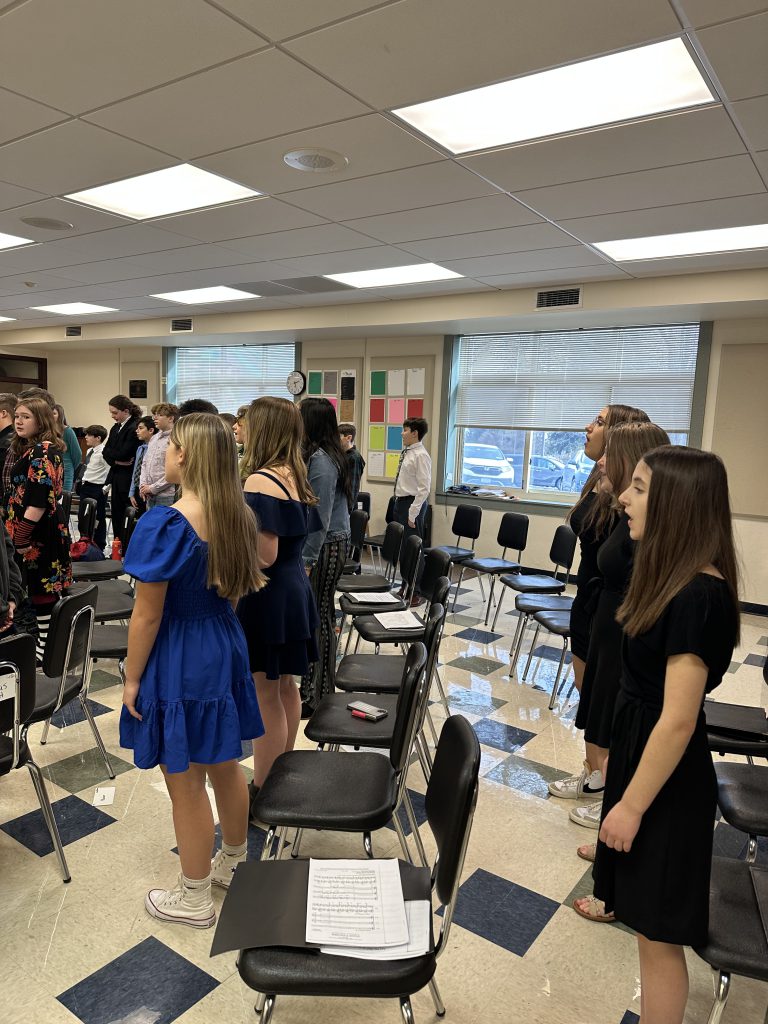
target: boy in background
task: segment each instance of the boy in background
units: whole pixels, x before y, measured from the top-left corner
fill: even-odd
[[[104,425],[94,424],[85,428],[85,439],[88,450],[85,462],[85,469],[80,485],[80,497],[93,498],[96,502],[96,524],[92,541],[102,552],[106,545],[107,534],[106,525],[106,497],[104,489],[110,469],[109,464],[103,459],[103,451],[108,433]]]
[[[366,464],[364,459],[355,445],[356,427],[353,423],[340,423],[339,428],[341,447],[346,453],[349,464],[352,496],[352,509],[356,507],[357,499],[361,484],[362,474]]]
[[[149,442],[156,432],[155,422],[151,414],[142,417],[137,424],[136,433],[140,443],[136,453],[129,495],[130,504],[137,510],[139,518],[146,510],[146,503],[139,493],[141,465],[147,450]]]

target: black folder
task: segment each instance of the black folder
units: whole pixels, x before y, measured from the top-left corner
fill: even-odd
[[[768,868],[756,865],[750,865],[750,873],[760,914],[766,941],[768,944]]]

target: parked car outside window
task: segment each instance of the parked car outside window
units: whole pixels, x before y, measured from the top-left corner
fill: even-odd
[[[587,457],[583,450],[577,453],[566,465],[564,470],[562,487],[563,491],[579,492],[582,488],[594,466],[594,462]]]
[[[464,444],[462,466],[462,483],[470,485],[487,486],[496,486],[506,488],[514,486],[515,477],[514,469],[500,449],[493,445],[473,443]]]

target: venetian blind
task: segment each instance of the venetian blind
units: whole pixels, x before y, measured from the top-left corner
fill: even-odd
[[[285,380],[295,365],[294,344],[290,343],[243,346],[201,347],[179,347],[176,351],[176,404],[191,398],[204,398],[214,403],[221,412],[236,412],[239,407],[265,395],[289,398]]]
[[[471,336],[458,337],[458,375],[455,384],[455,425],[460,426],[578,430],[592,420],[597,410],[609,404],[625,404],[645,410],[653,421],[668,431],[689,431],[699,331],[699,324],[678,325]]]

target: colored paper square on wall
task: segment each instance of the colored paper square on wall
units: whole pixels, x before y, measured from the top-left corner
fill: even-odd
[[[322,372],[318,371],[310,371],[308,377],[308,386],[307,391],[309,395],[322,395]]]
[[[367,477],[385,477],[385,456],[384,452],[373,452],[369,451],[368,455],[367,472]]]
[[[354,400],[355,396],[355,388],[356,378],[347,371],[342,371],[340,386],[341,392],[341,398],[344,400]]]
[[[424,399],[409,399],[407,403],[407,413],[408,417],[423,417],[424,413]]]
[[[385,399],[370,399],[369,412],[369,419],[371,423],[385,423]]]
[[[324,371],[323,376],[323,394],[328,395],[336,395],[338,391],[338,371]]]
[[[371,371],[371,380],[370,395],[386,395],[386,371]]]
[[[385,474],[387,478],[395,479],[399,463],[399,454],[393,453],[387,453],[386,458]]]
[[[396,450],[399,452],[402,448],[402,428],[399,426],[387,426],[387,439],[386,448],[389,450]]]
[[[405,394],[405,383],[406,375],[405,370],[390,370],[387,374],[387,393],[391,395],[401,395]]]
[[[407,394],[416,396],[425,394],[425,368],[421,367],[409,368],[407,372]]]
[[[327,396],[327,399],[333,407],[336,411],[338,408],[338,399],[333,396]]]
[[[372,450],[376,450],[383,451],[385,448],[386,434],[386,428],[383,426],[371,426],[369,429],[369,448]]]
[[[400,398],[388,400],[388,412],[387,421],[390,423],[402,423],[405,417],[405,400]]]
[[[342,399],[340,403],[339,421],[347,423],[354,421],[354,401]]]

